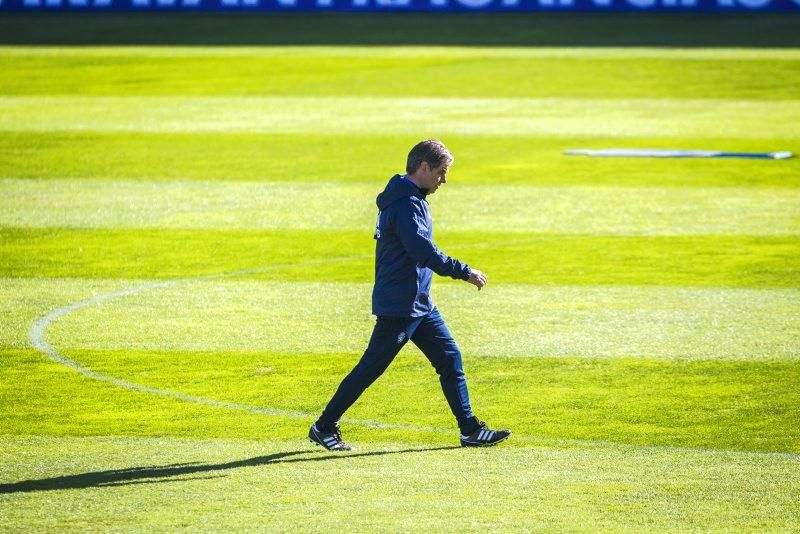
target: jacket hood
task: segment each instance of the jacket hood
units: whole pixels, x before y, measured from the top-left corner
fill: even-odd
[[[398,199],[410,196],[414,196],[425,199],[426,193],[409,180],[404,175],[395,175],[389,181],[385,189],[377,196],[376,201],[378,208],[382,211]]]

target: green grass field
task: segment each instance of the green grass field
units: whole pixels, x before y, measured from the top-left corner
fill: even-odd
[[[426,531],[479,530],[796,531],[800,524],[800,160],[601,159],[563,156],[568,148],[639,147],[800,152],[800,41],[796,17],[484,17],[385,17],[359,36],[353,33],[365,17],[37,17],[4,14],[0,22],[0,386],[0,530],[113,530]],[[493,450],[462,450],[434,371],[418,350],[410,345],[342,421],[345,437],[359,449],[349,454],[327,454],[304,439],[308,428],[366,345],[374,319],[370,314],[375,196],[393,173],[402,172],[409,147],[431,135],[443,139],[457,157],[447,184],[430,200],[439,244],[444,250],[489,274],[485,291],[451,280],[435,279],[434,296],[462,348],[475,412],[495,426],[513,428],[513,438]]]

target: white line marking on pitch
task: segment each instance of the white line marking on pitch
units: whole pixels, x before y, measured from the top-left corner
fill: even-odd
[[[249,269],[187,278],[153,282],[99,295],[61,307],[41,317],[33,324],[29,333],[29,339],[33,347],[54,361],[90,378],[129,390],[157,395],[188,402],[215,407],[260,414],[293,418],[311,421],[317,416],[309,413],[248,405],[205,398],[133,383],[89,369],[59,353],[53,346],[44,339],[46,330],[58,319],[78,310],[106,301],[134,295],[148,291],[196,281],[208,280],[262,273],[281,268],[334,263],[371,258],[371,255],[307,261],[293,264],[283,264],[257,269]],[[586,440],[538,437],[515,435],[513,439],[540,444],[566,444],[586,446],[603,446],[626,447],[634,449],[667,449],[676,451],[701,452],[719,454],[772,455],[800,459],[800,454],[779,452],[743,451],[720,449],[628,444],[604,440]],[[451,435],[456,431],[439,428],[388,423],[371,420],[343,418],[346,423],[380,429],[412,431]]]
[[[44,339],[46,330],[58,319],[78,310],[106,301],[125,297],[152,290],[179,285],[190,282],[260,273],[284,267],[341,262],[359,259],[371,258],[371,256],[355,256],[290,264],[278,265],[260,269],[252,269],[173,280],[148,283],[88,298],[54,310],[39,319],[33,324],[29,334],[30,341],[34,347],[54,361],[90,378],[111,384],[118,387],[135,391],[163,396],[183,401],[241,411],[309,420],[314,420],[314,415],[302,412],[276,409],[215,400],[147,386],[130,382],[89,369],[59,353],[51,344]],[[442,429],[394,424],[368,420],[346,419],[348,423],[377,428],[421,431],[437,433],[451,433]]]

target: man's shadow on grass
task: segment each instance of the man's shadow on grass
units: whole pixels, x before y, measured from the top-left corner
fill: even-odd
[[[90,472],[78,474],[0,484],[0,494],[7,494],[66,489],[78,489],[191,480],[217,478],[225,476],[217,473],[234,469],[283,463],[293,463],[351,459],[361,457],[414,453],[461,448],[457,446],[431,448],[422,448],[347,454],[336,453],[319,456],[318,451],[304,450],[278,453],[225,463],[207,464],[196,462],[172,464],[161,466],[134,467],[125,469]],[[196,474],[211,474],[210,476],[184,477]],[[290,458],[298,455],[310,455],[304,457]]]

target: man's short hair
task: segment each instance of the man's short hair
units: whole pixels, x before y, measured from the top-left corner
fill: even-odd
[[[427,162],[432,170],[446,162],[449,166],[454,160],[453,156],[443,143],[435,139],[428,139],[418,143],[413,147],[408,155],[406,168],[407,174],[412,174],[418,170],[422,162]]]

